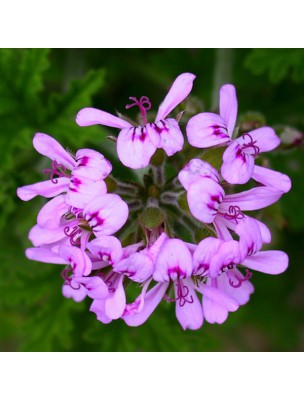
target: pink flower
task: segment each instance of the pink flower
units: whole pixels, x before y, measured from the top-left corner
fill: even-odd
[[[127,108],[138,106],[140,110],[143,124],[139,126],[134,126],[125,120],[112,115],[106,112],[92,108],[85,108],[80,111],[77,116],[76,121],[80,126],[86,126],[98,124],[121,129],[117,139],[117,151],[120,161],[126,166],[135,169],[142,168],[148,166],[151,158],[157,148],[163,148],[169,157],[183,148],[184,138],[176,120],[172,118],[166,118],[174,108],[188,96],[191,90],[195,76],[189,73],[183,73],[177,77],[164,100],[160,106],[154,123],[148,123],[146,117],[146,113],[151,107],[150,100],[144,96],[138,100],[133,97],[129,98],[134,102],[126,107]]]
[[[205,148],[222,144],[229,144],[223,155],[223,163],[221,169],[221,174],[226,181],[233,184],[247,183],[252,176],[254,169],[254,160],[260,153],[272,150],[280,144],[280,140],[271,127],[262,127],[245,134],[234,140],[232,138],[237,116],[237,101],[235,89],[233,85],[227,84],[220,89],[220,115],[209,113],[201,113],[191,118],[188,123],[186,129],[189,142],[193,147]]]

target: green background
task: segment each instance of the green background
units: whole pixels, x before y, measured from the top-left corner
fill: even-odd
[[[304,351],[304,209],[303,205],[304,191],[303,171],[304,167],[303,141],[299,140],[296,145],[284,145],[267,157],[272,167],[291,176],[294,188],[278,204],[267,209],[261,218],[271,227],[273,236],[272,248],[285,250],[290,255],[290,266],[286,273],[278,276],[271,276],[255,273],[252,280],[256,289],[249,303],[230,315],[224,325],[212,325],[205,323],[201,330],[184,332],[175,318],[174,305],[163,302],[145,325],[137,328],[127,327],[123,321],[115,321],[108,325],[102,325],[89,310],[90,299],[79,304],[61,297],[61,266],[43,264],[26,260],[23,250],[31,244],[27,238],[30,227],[35,224],[36,213],[45,201],[41,197],[26,203],[17,198],[15,188],[44,179],[41,170],[50,164],[32,148],[32,139],[35,132],[43,132],[51,135],[72,151],[82,147],[92,147],[109,157],[118,176],[128,178],[113,156],[114,144],[104,139],[108,135],[115,135],[116,131],[97,126],[81,128],[75,124],[75,116],[81,108],[92,105],[112,113],[123,112],[130,96],[149,96],[155,111],[176,76],[183,72],[191,72],[197,75],[193,90],[187,104],[195,111],[216,110],[219,85],[230,82],[236,85],[238,95],[240,121],[246,122],[253,118],[248,112],[262,113],[258,117],[277,129],[278,134],[291,128],[301,132],[304,128],[304,51],[300,49],[108,49],[1,49],[0,54],[0,208],[1,249],[0,256],[0,350],[5,351]]]

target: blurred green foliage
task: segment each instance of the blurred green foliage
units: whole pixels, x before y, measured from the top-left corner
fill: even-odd
[[[190,49],[72,49],[66,50],[26,49],[0,49],[0,179],[0,226],[1,230],[0,275],[0,350],[5,351],[254,351],[279,351],[304,350],[304,271],[303,264],[304,234],[304,209],[302,205],[304,194],[303,174],[304,170],[303,141],[284,146],[266,158],[269,165],[291,176],[293,183],[293,190],[283,198],[281,202],[263,212],[263,220],[270,226],[273,233],[272,247],[287,251],[290,256],[290,266],[287,272],[279,277],[254,274],[253,281],[256,291],[249,303],[230,315],[227,322],[221,326],[205,324],[201,330],[183,332],[174,315],[174,304],[162,304],[146,324],[138,328],[127,327],[121,320],[102,326],[88,310],[90,300],[78,304],[61,296],[61,266],[41,264],[27,260],[23,252],[30,244],[27,238],[30,227],[35,224],[36,215],[44,200],[39,198],[23,204],[16,196],[16,187],[44,180],[41,170],[49,165],[33,148],[31,143],[34,133],[39,131],[50,134],[72,151],[84,146],[96,148],[110,158],[114,165],[114,173],[121,178],[131,178],[114,158],[116,146],[105,138],[114,132],[98,126],[79,128],[74,121],[79,109],[92,105],[112,113],[123,112],[130,96],[148,95],[155,111],[175,77],[180,73],[188,71],[197,75],[193,91],[187,103],[188,115],[215,107],[219,85],[229,82],[236,84],[239,101],[240,121],[246,122],[246,114],[264,120],[283,134],[289,127],[304,131],[304,51],[300,49],[240,49],[236,50]]]

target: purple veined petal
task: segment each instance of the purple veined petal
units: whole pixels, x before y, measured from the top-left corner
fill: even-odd
[[[148,288],[152,280],[152,278],[151,278],[144,283],[142,290],[140,294],[133,303],[130,303],[126,305],[122,318],[131,315],[140,313],[143,308],[145,300],[145,296]]]
[[[57,242],[65,238],[66,238],[63,227],[61,227],[54,229],[48,229],[42,228],[38,225],[34,225],[36,226],[32,227],[29,233],[29,238],[35,247],[36,246],[40,246]]]
[[[93,108],[88,107],[83,109],[78,112],[76,119],[76,123],[80,126],[89,126],[99,124],[110,127],[118,128],[120,129],[132,127],[130,123],[122,119],[104,111]]]
[[[245,217],[239,221],[236,225],[235,231],[239,237],[240,250],[242,254],[243,259],[248,255],[258,252],[262,247],[263,242],[262,241],[262,237],[260,229],[258,224],[254,218]]]
[[[146,253],[151,259],[153,262],[154,263],[161,248],[163,244],[168,238],[167,234],[164,231],[153,244],[149,247],[145,249]]]
[[[266,207],[274,203],[279,200],[283,193],[283,192],[267,187],[258,187],[242,192],[225,196],[222,202],[221,207],[221,211],[227,211],[230,205],[239,206],[241,210],[248,211],[258,210]]]
[[[100,300],[105,299],[108,297],[109,293],[108,288],[104,281],[99,277],[97,276],[93,276],[95,277],[87,277],[75,278],[74,281],[85,286],[87,293],[88,296],[93,299]]]
[[[119,261],[113,265],[113,270],[118,273],[121,273],[125,275],[131,280],[140,283],[144,282],[151,277],[154,267],[152,260],[146,255],[140,252],[132,254],[127,258],[123,259]]]
[[[199,329],[203,323],[203,315],[202,306],[195,292],[194,288],[193,283],[190,278],[183,280],[177,284],[174,284],[174,288],[176,300],[176,316],[179,322],[184,330],[188,329],[195,330]],[[179,284],[183,286],[182,287],[182,290],[187,290],[187,296],[184,298],[178,299],[180,293],[178,287]]]
[[[210,261],[209,270],[209,274],[211,278],[216,278],[223,272],[231,265],[238,264],[243,260],[242,253],[240,249],[239,242],[233,240],[229,240],[231,241],[226,241],[222,243],[218,251]]]
[[[135,169],[143,168],[148,166],[152,156],[156,150],[156,146],[153,144],[149,135],[149,131],[146,126],[142,127],[138,126],[140,127],[125,129],[121,130],[118,136],[117,141],[117,153],[120,160],[124,165],[130,168]]]
[[[191,91],[193,86],[193,82],[196,76],[190,73],[183,73],[176,78],[171,87],[164,100],[159,107],[155,122],[165,119],[168,114],[179,104],[188,96]]]
[[[161,301],[170,283],[166,282],[164,283],[162,282],[157,284],[151,289],[147,292],[144,298],[144,303],[142,308],[139,313],[134,313],[130,315],[122,316],[127,325],[132,326],[138,326],[144,323],[150,316],[156,308]]]
[[[226,84],[221,87],[220,92],[220,105],[219,103],[220,113],[221,117],[223,118],[226,124],[229,136],[232,137],[235,126],[237,116],[238,106],[236,91],[234,86],[230,84]]]
[[[55,139],[48,135],[43,133],[36,133],[33,140],[33,145],[36,150],[41,154],[53,160],[57,161],[57,163],[63,165],[70,170],[72,170],[76,164],[73,158]]]
[[[216,114],[212,113],[200,113],[189,119],[186,128],[187,137],[189,142],[191,146],[199,148],[206,148],[225,143],[229,142],[231,140],[228,134],[227,128],[225,122],[222,117]]]
[[[186,190],[189,190],[191,184],[203,178],[208,178],[212,179],[217,182],[219,182],[219,176],[217,170],[215,169],[208,163],[199,159],[191,159],[182,170],[178,173],[178,178],[182,185]]]
[[[80,249],[76,247],[70,246],[61,246],[59,249],[59,253],[61,257],[62,257],[70,264],[73,269],[73,274],[75,278],[85,276],[90,274],[92,270],[92,264],[90,259],[85,252]]]
[[[153,275],[153,279],[158,282],[162,282],[172,280],[180,279],[184,279],[191,276],[193,268],[192,263],[192,258],[191,254],[189,250],[183,241],[179,239],[167,239],[161,247],[155,262],[155,269]]]
[[[83,212],[84,217],[88,222],[96,236],[111,235],[116,232],[124,225],[127,220],[129,212],[127,204],[117,195],[112,193],[101,195],[86,205]]]
[[[290,178],[286,175],[282,173],[263,167],[259,166],[255,166],[253,171],[252,178],[253,179],[258,182],[264,185],[264,186],[271,187],[278,190],[283,192],[286,193],[291,189],[291,182]]]
[[[40,195],[47,198],[51,198],[56,196],[68,190],[70,179],[65,177],[56,178],[57,184],[54,183],[50,180],[45,181],[36,183],[31,185],[24,186],[17,189],[17,194],[20,199],[24,201],[28,201],[32,199],[38,195]]]
[[[236,300],[239,305],[243,305],[247,303],[250,299],[250,295],[254,292],[254,288],[251,282],[247,281],[243,281],[240,286],[236,287],[230,284],[231,279],[233,279],[233,275],[237,277],[240,281],[244,278],[242,274],[235,268],[233,270],[223,274],[217,278],[217,285],[219,289],[223,291],[228,295]]]
[[[121,275],[117,274],[117,275],[114,279],[113,287],[116,291],[110,293],[108,297],[105,301],[105,313],[107,317],[115,320],[121,317],[123,313],[126,306],[126,297],[124,289],[123,284],[124,275]]]
[[[101,236],[94,239],[86,245],[87,247],[94,256],[99,257],[102,261],[106,262],[111,265],[117,262],[122,258],[123,254],[122,247],[120,241],[116,237],[112,236]]]
[[[182,150],[184,143],[184,138],[177,121],[172,118],[167,119],[159,121],[151,128],[147,125],[149,132],[152,131],[156,132],[159,138],[158,143],[156,147],[164,149],[164,150],[168,156],[171,156],[178,152]],[[155,143],[152,139],[152,143],[155,144]]]
[[[202,304],[203,314],[206,321],[211,324],[218,323],[216,324],[221,324],[225,322],[227,318],[229,313],[227,309],[211,299],[211,298],[204,296],[203,295]]]
[[[67,283],[63,285],[62,289],[62,293],[64,297],[68,298],[72,298],[74,301],[79,302],[83,301],[84,299],[87,295],[87,291],[85,287],[74,280],[72,278],[72,280],[69,285]]]
[[[193,216],[202,222],[207,223],[212,223],[216,215],[217,215],[218,209],[225,195],[224,191],[220,185],[216,182],[208,178],[203,178],[198,181],[190,185],[190,187],[187,193],[187,199],[190,210]]]
[[[110,323],[113,320],[105,314],[105,305],[106,301],[104,300],[94,300],[90,308],[90,311],[95,313],[97,317],[97,321],[98,320],[103,323],[106,324]]]
[[[269,274],[274,275],[282,273],[287,269],[289,261],[287,254],[281,251],[273,250],[268,251],[262,251],[252,255],[248,256],[242,263],[242,265],[254,270],[265,273]]]
[[[238,302],[233,298],[227,294],[223,291],[215,287],[209,286],[203,284],[199,287],[198,291],[202,293],[204,298],[206,297],[215,302],[223,307],[225,307],[229,312],[233,312],[237,310],[239,306]]]
[[[47,263],[58,264],[66,264],[66,260],[50,249],[51,248],[45,247],[37,247],[33,248],[28,248],[25,253],[27,258],[31,260]]]
[[[249,181],[252,175],[254,167],[254,159],[252,155],[247,153],[243,152],[238,142],[234,142],[228,146],[223,155],[223,163],[221,169],[221,173],[224,179],[228,182],[232,184],[243,184]]]
[[[69,189],[67,193],[66,199],[67,203],[73,207],[77,208],[82,209],[91,201],[100,196],[104,195],[107,191],[107,186],[103,180],[95,181],[90,180],[77,177],[76,173],[73,173],[70,183]]]
[[[223,240],[211,237],[202,240],[197,246],[194,252],[193,257],[193,273],[199,275],[204,274],[209,268],[210,263],[214,255],[218,252],[220,247],[223,242]]]
[[[42,207],[38,214],[37,218],[37,222],[40,227],[47,229],[55,229],[60,227],[60,222],[63,215],[68,212],[68,206],[66,202],[66,195],[59,195],[48,202]]]
[[[233,238],[229,230],[228,229],[228,223],[232,221],[230,221],[226,220],[222,215],[217,215],[214,220],[213,223],[214,226],[219,239],[226,240],[224,241],[232,240]]]
[[[73,171],[77,171],[77,176],[82,178],[94,180],[94,181],[104,179],[110,174],[112,170],[112,166],[110,162],[100,153],[94,150],[90,149],[79,149],[76,154],[76,166]]]
[[[259,153],[264,152],[270,151],[274,149],[279,146],[280,140],[273,129],[269,127],[261,127],[250,132],[242,136],[237,138],[236,140],[241,146],[244,145],[244,142],[248,142],[248,138],[253,142],[258,149]],[[253,147],[250,147],[245,150],[252,154],[256,153]]]

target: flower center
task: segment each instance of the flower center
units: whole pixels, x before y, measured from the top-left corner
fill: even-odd
[[[138,101],[136,97],[129,97],[129,99],[133,101],[133,103],[126,105],[126,109],[128,109],[134,106],[138,106],[141,114],[144,124],[148,124],[147,123],[146,115],[147,111],[151,109],[151,103],[148,97],[146,96],[142,96]]]
[[[257,141],[255,140],[254,142],[252,137],[249,133],[245,133],[243,136],[243,140],[245,141],[247,136],[249,138],[249,142],[242,145],[241,149],[244,150],[247,148],[252,148],[254,152],[254,157],[258,156],[260,152],[260,150],[258,146],[256,144]]]

